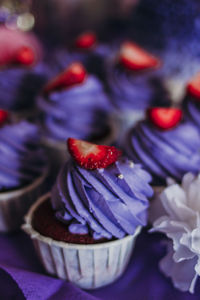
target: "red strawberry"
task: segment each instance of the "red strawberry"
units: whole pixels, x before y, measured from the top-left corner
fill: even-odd
[[[68,149],[70,153],[76,162],[82,167],[86,169],[91,169],[91,170],[99,168],[105,168],[116,161],[121,154],[122,154],[121,151],[112,146],[98,145],[81,140],[78,140],[73,138],[69,138],[67,141]]]
[[[26,66],[32,65],[35,61],[35,54],[32,48],[25,46],[22,47],[18,50],[13,58],[13,60],[16,64],[17,63],[24,65],[28,65]]]
[[[61,89],[70,87],[83,82],[87,76],[86,70],[85,69],[81,63],[75,62],[76,63],[72,63],[65,71],[60,74],[55,78],[48,83],[44,89],[45,92],[49,92],[49,91]]]
[[[187,87],[187,92],[192,96],[198,99],[200,99],[200,72],[198,72],[191,80],[188,84]]]
[[[9,113],[7,111],[3,110],[0,109],[0,125],[3,125],[7,120],[9,116]]]
[[[119,61],[124,67],[130,70],[141,70],[151,68],[155,68],[160,66],[160,60],[150,54],[144,50],[134,43],[130,42],[126,42],[124,43],[123,43],[120,50]]]
[[[97,38],[95,34],[95,33],[88,31],[90,32],[81,33],[83,34],[79,35],[75,42],[75,46],[78,48],[83,49],[88,49],[92,47],[96,44],[97,40]]]
[[[154,107],[156,108],[151,108],[147,110],[147,115],[150,121],[159,128],[165,130],[170,129],[174,127],[181,121],[182,117],[183,114],[181,109],[175,108],[170,108]]]

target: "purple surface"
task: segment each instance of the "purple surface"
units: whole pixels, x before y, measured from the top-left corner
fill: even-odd
[[[22,300],[20,299],[34,300],[38,299],[42,300],[67,299],[78,300],[86,299],[90,300],[94,299],[119,300],[124,299],[129,300],[133,299],[140,300],[166,300],[170,299],[183,300],[194,300],[199,299],[200,286],[198,281],[198,287],[194,295],[180,292],[174,289],[170,281],[159,272],[157,264],[159,260],[164,254],[165,251],[161,243],[160,235],[155,234],[147,235],[145,231],[140,235],[137,241],[136,248],[132,257],[129,265],[123,276],[117,281],[111,285],[91,292],[83,291],[71,284],[67,282],[48,276],[43,269],[37,258],[31,241],[24,233],[20,232],[13,235],[0,235],[0,291],[1,299],[11,300],[10,299]]]

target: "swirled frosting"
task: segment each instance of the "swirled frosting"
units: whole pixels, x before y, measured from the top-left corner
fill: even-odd
[[[42,174],[46,165],[45,157],[43,152],[39,145],[39,139],[37,127],[34,125],[25,121],[20,122],[15,124],[9,124],[4,126],[0,128],[0,191],[13,189],[16,188],[20,188],[20,187],[30,183],[35,179]]]
[[[169,102],[167,94],[162,85],[158,75],[156,71],[138,72],[128,72],[121,67],[113,65],[112,66],[110,62],[107,67],[107,80],[108,86],[113,104],[115,107],[123,111],[131,109],[139,109],[143,110],[150,106],[154,106],[158,105],[160,106],[165,105]]]
[[[13,68],[4,69],[0,71],[0,108],[8,110],[18,110],[25,109],[33,107],[36,96],[45,82],[45,77],[42,73],[40,69],[36,67],[32,69],[25,68],[21,67],[15,67]]]
[[[45,135],[54,139],[63,140],[70,136],[77,138],[89,139],[93,136],[100,136],[108,129],[109,125],[108,114],[110,107],[108,99],[103,90],[102,84],[100,82],[95,76],[91,75],[81,84],[77,85],[65,90],[51,92],[47,97],[40,97],[38,100],[38,105],[43,113],[43,120],[42,125]]]
[[[172,177],[179,181],[181,180],[183,175],[187,172],[197,173],[200,169],[200,136],[195,126],[189,122],[183,122],[173,129],[166,131],[159,130],[146,121],[138,122],[138,125],[129,131],[124,147],[128,156],[138,162],[142,163],[147,170],[153,175],[155,184],[164,184],[166,177]]]
[[[71,233],[80,234],[92,234],[94,239],[98,239],[104,237],[110,239],[113,237],[122,238],[127,234],[133,234],[137,226],[146,224],[147,219],[148,197],[152,197],[153,191],[149,184],[151,180],[151,176],[138,165],[122,157],[116,162],[105,169],[87,170],[80,167],[71,161],[67,162],[58,175],[57,180],[52,192],[51,200],[52,206],[56,213],[57,218],[68,225],[68,229]]]
[[[193,122],[196,127],[197,125],[197,128],[200,132],[200,101],[194,99],[188,98],[187,98],[184,104],[186,113],[186,117],[192,122]]]

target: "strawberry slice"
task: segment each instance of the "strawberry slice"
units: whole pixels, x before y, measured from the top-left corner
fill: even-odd
[[[76,162],[83,168],[93,170],[99,168],[105,168],[111,164],[115,162],[122,153],[121,151],[112,146],[98,145],[81,140],[75,139],[70,137],[67,141],[68,149],[71,155]]]
[[[2,125],[8,120],[9,114],[7,111],[0,109],[0,127]]]
[[[96,34],[90,31],[89,32],[85,32],[78,36],[76,40],[75,41],[75,46],[78,48],[83,49],[87,49],[91,48],[96,44],[97,40]]]
[[[47,84],[44,89],[44,92],[49,92],[54,90],[65,89],[81,83],[86,79],[87,75],[87,73],[85,69],[81,63],[75,62],[76,63],[72,63],[65,71],[60,74],[55,78],[48,83]]]
[[[181,121],[182,117],[183,114],[181,109],[175,108],[170,108],[154,107],[156,108],[151,108],[147,110],[147,115],[150,121],[159,128],[165,130],[166,130],[170,129],[174,127]]]
[[[35,54],[32,48],[25,46],[22,47],[18,50],[13,58],[13,61],[16,63],[29,66],[30,65],[32,65],[35,61]]]
[[[130,42],[124,42],[121,47],[120,49],[119,62],[127,69],[136,71],[137,70],[142,70],[150,68],[155,68],[160,66],[160,60],[150,54],[144,50],[134,43]]]
[[[191,80],[187,85],[187,92],[192,96],[200,100],[200,72],[198,72]]]

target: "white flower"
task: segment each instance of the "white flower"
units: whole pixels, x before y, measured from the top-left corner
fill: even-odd
[[[181,186],[175,183],[173,183],[162,191],[162,193],[158,196],[162,203],[163,207],[160,211],[162,213],[158,219],[153,224],[153,228],[151,232],[158,231],[166,234],[169,239],[168,243],[168,254],[160,261],[160,267],[163,272],[172,279],[174,286],[182,291],[187,291],[194,292],[195,285],[197,278],[200,274],[200,173],[197,177],[190,173],[187,173],[183,178]]]

